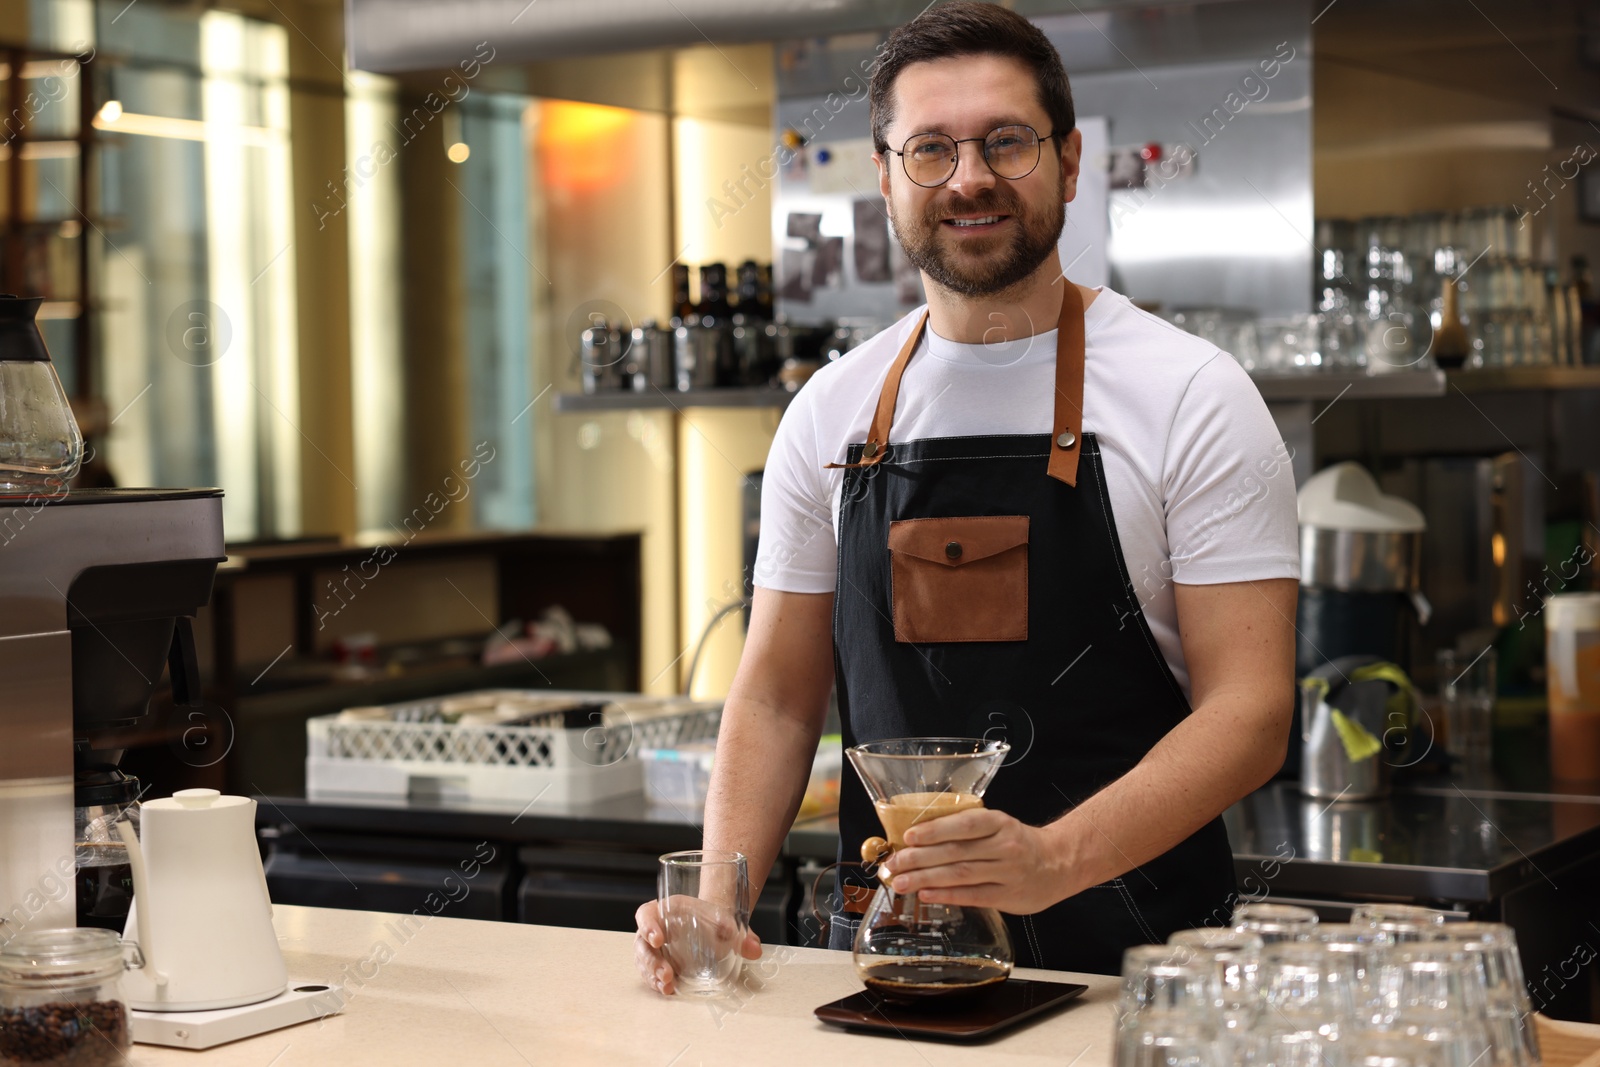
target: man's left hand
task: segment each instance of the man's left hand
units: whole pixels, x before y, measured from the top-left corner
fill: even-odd
[[[1011,914],[1035,914],[1067,897],[1065,864],[1056,851],[1048,829],[1030,826],[998,810],[980,809],[935,818],[912,827],[905,835],[906,845],[887,861],[895,892],[917,891],[925,902],[966,906],[992,907]]]

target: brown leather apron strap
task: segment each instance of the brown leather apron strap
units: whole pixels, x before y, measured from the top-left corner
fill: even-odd
[[[889,370],[881,390],[878,403],[862,453],[862,458],[856,463],[828,463],[824,469],[874,466],[883,458],[888,441],[901,380],[926,326],[929,313],[925,308]]]
[[[1054,412],[1051,448],[1047,474],[1075,487],[1081,445],[1082,411],[1085,364],[1085,335],[1082,297],[1073,283],[1063,277],[1064,291],[1058,323]],[[826,469],[875,466],[884,457],[889,440],[901,380],[926,327],[929,312],[925,309],[888,371],[860,460],[854,463],[828,463]]]
[[[1085,366],[1085,330],[1082,297],[1075,284],[1063,277],[1065,287],[1058,324],[1058,333],[1053,427],[1048,472],[1050,477],[1075,487],[1081,446],[1082,412]]]

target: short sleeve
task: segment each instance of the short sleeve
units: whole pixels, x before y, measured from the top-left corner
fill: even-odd
[[[770,590],[801,593],[831,593],[835,590],[837,549],[831,511],[831,486],[824,473],[813,407],[815,389],[803,388],[785,411],[770,449],[762,481],[759,543],[752,584]]]
[[[1297,505],[1291,457],[1257,388],[1237,362],[1220,351],[1196,372],[1177,408],[1165,450],[1162,488],[1173,581],[1186,584],[1208,584],[1299,577]]]

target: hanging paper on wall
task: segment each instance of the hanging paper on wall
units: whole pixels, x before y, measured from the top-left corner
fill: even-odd
[[[813,260],[816,254],[808,249],[782,248],[779,263],[778,295],[782,298],[810,304],[812,297]]]
[[[843,237],[832,236],[824,238],[817,250],[813,270],[812,280],[814,288],[838,288],[842,285],[843,263]]]
[[[870,199],[857,199],[852,202],[854,239],[853,256],[854,268],[857,279],[864,283],[884,283],[891,280],[889,261],[889,246],[890,242],[888,225],[881,203]]]
[[[815,247],[821,240],[820,227],[822,219],[822,214],[791,212],[787,217],[786,235],[791,238],[803,239],[809,246]]]
[[[876,164],[872,161],[873,143],[870,137],[833,141],[808,147],[811,154],[809,180],[811,195],[837,195],[857,197],[870,196],[878,191],[879,179]]]

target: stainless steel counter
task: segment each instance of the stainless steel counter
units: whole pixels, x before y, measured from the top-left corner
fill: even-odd
[[[1501,791],[1487,795],[1449,784],[1397,791],[1383,802],[1333,803],[1300,795],[1296,782],[1275,782],[1249,796],[1225,815],[1244,894],[1259,893],[1246,879],[1268,886],[1273,896],[1290,895],[1415,898],[1462,906],[1486,904],[1584,860],[1600,856],[1600,803],[1594,798],[1554,800],[1544,796]]]

